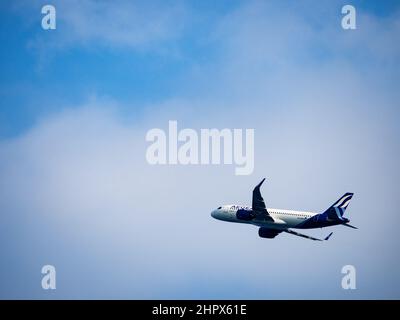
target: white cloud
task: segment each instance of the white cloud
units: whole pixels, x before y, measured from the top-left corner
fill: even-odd
[[[322,44],[337,53],[349,47],[331,29],[315,30],[293,12],[265,21],[266,7],[259,2],[227,16],[216,29],[214,41],[221,47],[221,60],[198,68],[205,81],[186,81],[194,93],[200,86],[202,91],[188,99],[182,96],[146,109],[143,118],[124,122],[118,112],[118,103],[112,106],[99,100],[47,118],[23,135],[0,143],[0,207],[7,217],[0,230],[1,244],[14,268],[0,274],[8,291],[0,294],[10,297],[40,297],[43,293],[26,288],[22,274],[34,273],[38,265],[55,261],[62,286],[58,285],[58,297],[192,298],[348,298],[340,288],[340,269],[345,264],[353,264],[360,268],[360,287],[352,298],[398,297],[398,290],[390,289],[400,282],[397,272],[399,261],[393,236],[398,222],[396,194],[398,179],[398,93],[393,91],[381,58],[372,58],[376,78],[365,77],[363,71],[346,56],[309,65],[300,59],[315,45]],[[153,127],[166,127],[169,119],[177,119],[179,127],[205,128],[210,127],[255,128],[256,142],[255,173],[248,177],[235,177],[231,166],[149,166],[145,159],[145,133]],[[352,191],[356,194],[347,213],[359,231],[337,227],[331,240],[321,245],[284,234],[271,241],[258,238],[256,228],[221,223],[210,218],[209,211],[223,203],[250,204],[252,187],[265,175],[268,180],[262,190],[268,206],[322,211],[344,192]],[[146,45],[155,39],[168,39],[174,32],[162,31],[160,26],[144,28],[152,37],[144,41],[139,35],[113,35],[132,26],[125,15],[100,34],[96,28],[83,30],[92,1],[78,15],[68,12],[66,22],[75,28],[72,36],[83,42],[100,38],[102,43],[129,46]],[[98,23],[110,19],[122,8],[111,8],[109,12],[100,6],[91,18]],[[386,40],[399,34],[391,21],[386,27]],[[379,51],[379,56],[393,58],[399,53],[395,49]],[[292,23],[277,32],[273,28],[281,18]],[[359,38],[360,50],[370,45],[367,34]],[[371,22],[370,27],[378,33],[384,26]],[[376,221],[382,218],[385,213],[383,226],[377,227]]]
[[[381,273],[365,250],[378,245],[393,246],[392,241],[384,236],[391,226],[379,231],[371,222],[377,217],[369,204],[371,198],[378,199],[386,220],[396,222],[394,193],[396,182],[396,162],[384,157],[394,145],[387,140],[383,146],[379,143],[392,130],[374,122],[375,112],[363,117],[358,108],[348,112],[326,91],[322,96],[332,99],[323,110],[309,108],[306,100],[298,101],[300,112],[265,117],[269,112],[255,107],[253,124],[256,131],[256,172],[250,177],[237,177],[230,166],[150,166],[145,159],[145,132],[155,126],[167,127],[168,114],[146,119],[133,125],[127,125],[118,114],[116,106],[98,100],[70,111],[66,111],[45,119],[24,135],[0,144],[0,203],[9,220],[13,221],[11,234],[2,233],[2,243],[21,243],[25,255],[20,258],[25,270],[34,270],[36,264],[52,261],[60,269],[57,297],[110,297],[143,298],[234,297],[342,297],[336,286],[335,274],[340,272],[343,263],[352,262],[371,278],[361,280],[373,284],[385,280],[378,278]],[[211,219],[208,212],[223,203],[250,204],[252,188],[264,175],[269,179],[262,192],[269,206],[317,210],[323,210],[347,190],[357,194],[347,214],[361,231],[336,227],[332,242],[321,245],[284,235],[272,241],[258,238],[256,227],[224,224]],[[19,297],[41,296],[42,292],[30,293],[18,279],[18,271],[12,284],[7,281],[8,296]],[[198,128],[203,121],[182,115],[177,125]],[[391,259],[383,251],[379,255],[383,270],[390,270]],[[236,110],[229,115],[228,123],[236,124],[244,112]],[[376,297],[372,292],[359,290],[358,297]],[[293,276],[293,268],[309,277],[302,279]],[[323,296],[320,282],[331,289]],[[179,108],[172,102],[168,108],[179,114]],[[19,252],[8,253],[11,262]],[[309,269],[319,270],[310,275]],[[384,190],[377,187],[385,183]]]

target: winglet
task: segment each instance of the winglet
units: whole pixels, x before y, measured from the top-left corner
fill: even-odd
[[[324,240],[328,240],[331,236],[333,233],[332,231]]]
[[[358,228],[354,226],[347,223],[344,223],[343,225],[354,229],[358,229]]]
[[[262,185],[265,180],[265,178],[263,178],[261,182],[255,187],[258,188]]]

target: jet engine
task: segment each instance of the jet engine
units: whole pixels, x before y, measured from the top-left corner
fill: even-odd
[[[273,238],[279,234],[280,232],[280,231],[272,229],[260,227],[258,232],[259,236],[263,238]]]

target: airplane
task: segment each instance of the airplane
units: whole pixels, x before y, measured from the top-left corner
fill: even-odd
[[[291,228],[306,229],[320,228],[337,225],[343,225],[351,228],[358,229],[358,228],[349,224],[350,219],[343,217],[345,211],[354,193],[346,193],[327,209],[322,213],[299,211],[266,208],[264,200],[259,189],[265,180],[265,178],[253,189],[252,203],[252,207],[233,205],[227,205],[221,206],[211,212],[211,216],[216,219],[228,222],[251,224],[259,227],[258,235],[262,238],[274,238],[279,234],[284,232],[311,240],[320,241],[328,240],[331,236],[332,232],[323,239],[315,238],[292,230]]]

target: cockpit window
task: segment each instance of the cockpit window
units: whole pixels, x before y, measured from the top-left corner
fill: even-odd
[[[217,210],[221,209],[223,207],[220,206],[220,208],[219,206]]]

